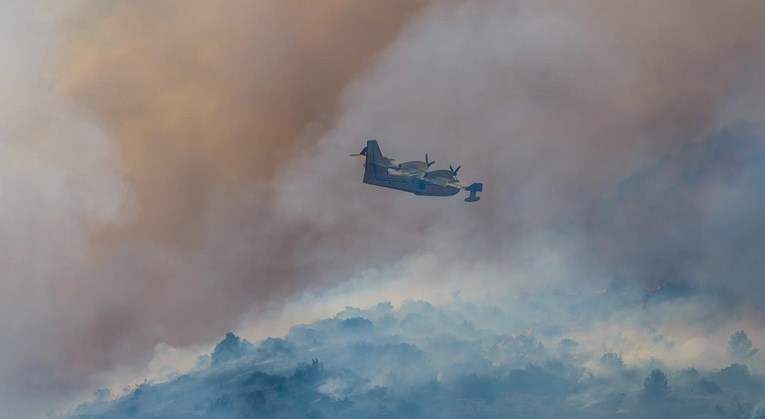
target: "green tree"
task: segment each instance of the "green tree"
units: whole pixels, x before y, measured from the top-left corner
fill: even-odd
[[[654,369],[644,380],[644,386],[643,395],[647,398],[656,400],[657,399],[664,399],[668,397],[670,393],[670,386],[668,385],[668,381],[664,372],[658,369]]]

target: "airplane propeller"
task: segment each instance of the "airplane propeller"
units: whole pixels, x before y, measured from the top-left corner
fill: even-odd
[[[457,176],[459,169],[460,171],[461,165],[458,165],[458,166],[455,170],[450,164],[449,167],[451,171],[454,176]]]
[[[428,168],[436,162],[434,161],[429,161],[428,158],[428,154],[426,153],[425,157],[425,161]]]

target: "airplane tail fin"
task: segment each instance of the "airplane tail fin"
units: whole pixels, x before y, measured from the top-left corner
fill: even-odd
[[[367,160],[371,160],[373,162],[377,162],[381,160],[382,154],[378,144],[377,140],[367,140],[367,144],[365,148],[364,148],[366,157],[367,155]]]
[[[380,175],[387,175],[387,169],[375,163],[381,162],[383,157],[377,141],[369,139],[371,140],[367,140],[367,145],[364,149],[366,152],[366,158],[364,178],[364,183],[375,183],[375,178]]]

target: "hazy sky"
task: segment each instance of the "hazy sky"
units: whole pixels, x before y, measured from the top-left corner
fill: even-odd
[[[421,295],[457,282],[465,295],[532,290],[560,284],[597,288],[625,283],[652,289],[674,283],[692,293],[723,295],[726,316],[741,316],[739,306],[759,313],[763,222],[759,218],[765,194],[758,183],[762,171],[765,47],[761,24],[765,16],[765,3],[750,1],[518,1],[446,2],[269,1],[110,1],[4,2],[0,7],[0,183],[0,349],[0,402],[26,415],[100,385],[99,373],[146,365],[158,343],[181,347],[212,341],[227,331],[309,291],[318,294],[351,279],[372,275],[378,282],[411,277],[380,299]],[[470,206],[459,199],[428,199],[362,185],[359,161],[349,158],[371,137],[379,139],[384,154],[404,160],[430,156],[439,166],[462,164],[461,179],[485,183],[482,201]],[[746,324],[762,328],[758,315]]]

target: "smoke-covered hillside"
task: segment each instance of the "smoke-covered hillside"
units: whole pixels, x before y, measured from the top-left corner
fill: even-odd
[[[588,323],[614,307],[605,307],[603,295],[567,292],[569,305],[553,307],[562,300],[559,290],[551,295],[523,296],[500,304],[464,302],[458,299],[440,308],[423,301],[408,301],[397,309],[387,302],[366,310],[348,308],[333,318],[293,327],[285,338],[269,338],[255,345],[229,332],[210,355],[200,356],[196,368],[165,383],[144,383],[115,398],[107,388],[96,392],[92,403],[81,405],[70,416],[76,419],[142,417],[187,418],[203,417],[224,418],[266,417],[289,418],[506,418],[555,417],[606,418],[678,417],[762,418],[765,377],[754,373],[747,363],[760,366],[756,351],[744,330],[734,333],[728,342],[718,342],[732,364],[718,369],[691,365],[670,367],[659,358],[640,359],[607,350],[630,338],[626,332],[600,337],[593,343],[569,317],[580,316]],[[622,314],[661,311],[665,301],[642,303],[622,295]],[[657,351],[673,347],[672,337],[660,335],[646,323],[640,329],[653,335],[649,342]],[[529,315],[524,318],[515,316],[522,311]]]

